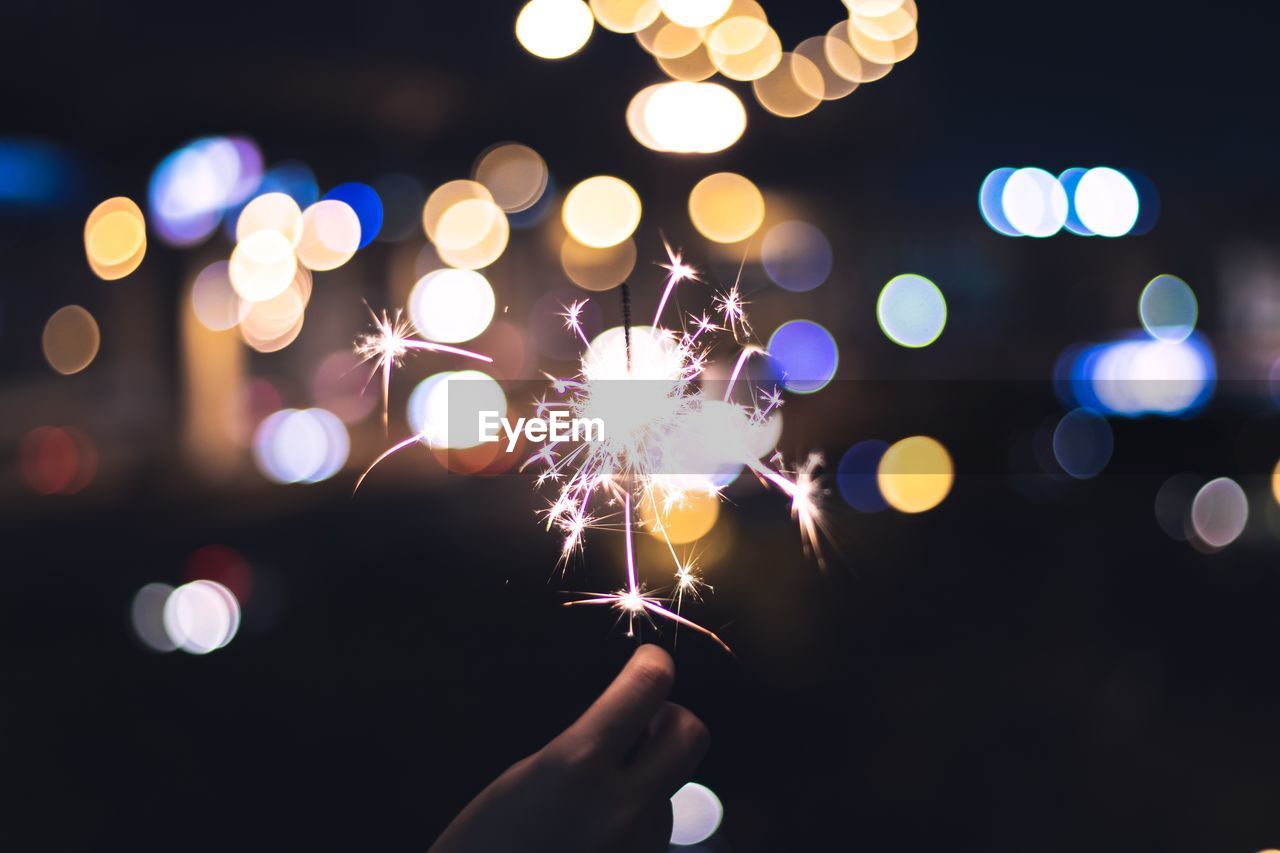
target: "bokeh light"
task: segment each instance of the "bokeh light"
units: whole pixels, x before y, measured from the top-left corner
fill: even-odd
[[[833,54],[838,55],[841,51],[849,49],[850,45],[825,35],[807,38],[795,47],[794,53],[807,59],[818,69],[823,79],[822,100],[835,100],[848,96],[861,84],[855,79],[851,79],[841,72],[830,58]],[[849,66],[849,61],[840,59],[842,69]],[[828,44],[833,41],[838,42],[834,45]]]
[[[228,269],[228,275],[235,290],[241,297],[252,302],[268,300],[286,291],[297,272],[297,261],[292,244],[284,234],[275,230],[262,230],[250,233],[238,243],[232,252]]]
[[[349,206],[356,214],[360,227],[360,235],[358,248],[363,248],[370,244],[378,235],[382,227],[384,216],[382,201],[374,188],[366,184],[358,182],[349,182],[335,186],[324,195],[325,199],[341,201]]]
[[[297,260],[311,270],[324,271],[335,269],[347,263],[361,244],[361,226],[359,217],[349,204],[336,199],[322,199],[306,208],[303,213],[303,228],[302,237],[297,247]]]
[[[506,249],[510,234],[509,222],[504,211],[493,200],[482,198],[471,198],[457,202],[443,212],[435,229],[434,244],[441,259],[451,266],[464,269],[478,269],[491,265]]]
[[[700,43],[696,48],[684,56],[674,57],[666,57],[656,56],[655,60],[659,66],[668,76],[677,81],[698,82],[705,80],[714,75],[717,70],[708,53],[705,44]]]
[[[851,15],[845,36],[858,54],[867,61],[884,66],[891,66],[910,57],[918,47],[918,34],[914,27],[914,17],[905,14],[905,9],[877,19]],[[889,33],[902,32],[902,35],[892,38],[881,38]]]
[[[173,646],[191,654],[206,654],[229,644],[235,636],[240,625],[240,606],[234,594],[222,584],[209,580],[196,580],[178,587],[169,594],[163,607],[163,624],[167,637]]]
[[[23,481],[29,489],[40,495],[73,494],[81,491],[91,483],[97,470],[98,458],[97,448],[87,434],[72,427],[41,426],[31,430],[23,437],[19,449],[19,466]]]
[[[369,371],[362,368],[362,362],[352,351],[345,349],[328,354],[318,365],[312,379],[312,394],[318,405],[334,413],[346,424],[358,422],[370,414],[377,405],[379,395],[369,390]]]
[[[776,67],[763,76],[752,81],[752,87],[758,101],[767,111],[782,117],[798,117],[812,111],[821,103],[825,92],[822,73],[814,63],[806,57],[790,52],[783,54]]]
[[[408,302],[410,316],[414,324],[423,337],[429,340],[447,343],[456,343],[470,340],[481,334],[490,325],[495,309],[495,297],[491,285],[483,275],[472,270],[456,269],[440,269],[423,276],[414,286]]]
[[[918,11],[914,0],[905,0],[891,10],[872,13],[861,11],[850,6],[850,33],[860,33],[873,40],[883,42],[892,42],[905,37],[917,27]]]
[[[982,217],[992,229],[1005,236],[1017,237],[1019,233],[1009,222],[1004,213],[1003,204],[1003,191],[1010,178],[1016,170],[1008,166],[994,170],[988,174],[981,185],[979,192],[979,207]]]
[[[879,464],[889,446],[887,442],[871,439],[857,442],[842,456],[837,466],[836,477],[838,490],[845,501],[854,509],[864,513],[875,513],[886,509],[888,505],[880,491],[878,480]]]
[[[1068,202],[1065,190],[1055,176],[1040,168],[1019,168],[1007,176],[1001,195],[1001,205],[1005,219],[1013,230],[1025,236],[1040,238],[1049,237],[1061,230],[1067,220]]]
[[[501,386],[485,372],[474,370],[440,372],[428,377],[416,386],[408,399],[407,418],[410,426],[423,443],[433,448],[463,450],[481,445],[477,416],[479,411],[497,412],[499,417],[505,417],[507,410],[506,396]],[[466,404],[466,411],[450,412],[450,399]],[[452,383],[466,383],[468,388],[449,391]]]
[[[437,231],[442,218],[450,209],[461,202],[469,200],[484,200],[496,205],[496,201],[487,187],[474,180],[459,179],[446,182],[435,189],[428,197],[422,209],[422,225],[425,234],[433,243],[437,241]]]
[[[627,113],[627,125],[635,139],[652,150],[676,153],[712,153],[726,149],[739,140],[746,128],[746,112],[741,101],[733,91],[717,83],[673,81],[650,86],[640,91],[631,101]]]
[[[581,50],[590,38],[595,23],[591,9],[582,0],[530,0],[520,11],[516,20],[515,31],[518,41],[529,53],[544,59],[563,59]]]
[[[993,170],[984,181],[979,193],[979,204],[983,217],[992,229],[1006,236],[1048,237],[1065,228],[1075,235],[1117,237],[1132,233],[1145,233],[1153,225],[1157,203],[1151,186],[1151,212],[1144,211],[1143,192],[1139,185],[1148,186],[1150,182],[1138,181],[1121,171],[1105,167],[1087,168],[1073,167],[1065,170],[1056,178],[1044,170],[1033,168]]]
[[[744,15],[740,15],[729,19],[716,27],[707,43],[708,56],[715,69],[729,79],[744,82],[759,80],[777,68],[783,60],[784,54],[779,36],[764,20]]]
[[[869,17],[877,17],[891,14],[904,5],[905,0],[842,0],[851,13]]]
[[[715,22],[729,10],[732,0],[657,0],[659,6],[664,14],[673,21],[683,26],[694,28],[705,27]]]
[[[165,628],[164,617],[165,604],[173,590],[171,586],[161,583],[148,583],[135,593],[130,609],[130,620],[136,636],[143,645],[156,652],[170,652],[178,647],[170,638]]]
[[[491,194],[494,202],[507,213],[523,211],[533,206],[541,197],[548,185],[549,175],[547,165],[541,156],[530,147],[516,143],[504,143],[490,148],[478,158],[473,171],[475,181],[485,186]]]
[[[117,280],[130,274],[141,264],[146,250],[146,228],[142,211],[135,202],[125,197],[115,197],[104,201],[95,207],[87,219],[84,230],[84,245],[89,266],[96,275],[105,280]]]
[[[616,33],[629,34],[640,31],[654,22],[662,12],[655,0],[590,0],[590,7],[595,16],[596,21],[603,27]]]
[[[269,479],[278,483],[315,483],[332,477],[346,464],[350,447],[348,433],[340,418],[325,409],[312,408],[303,410],[291,409],[280,410],[264,419],[255,432],[253,439],[254,460],[260,472]]]
[[[303,209],[319,200],[319,187],[314,172],[307,164],[297,161],[283,161],[273,166],[264,174],[257,191],[260,195],[275,192],[281,192],[289,196]]]
[[[908,348],[922,348],[935,342],[944,330],[947,319],[947,308],[944,296],[933,282],[921,275],[905,274],[891,279],[882,289],[877,300],[876,309],[877,320],[884,334],[893,342]]]
[[[770,337],[767,348],[775,375],[789,391],[805,394],[813,393],[825,387],[835,375],[839,360],[838,347],[832,335],[822,325],[806,320],[794,320],[782,324]]]
[[[705,30],[704,36],[708,49],[724,54],[736,54],[750,50],[764,40],[769,29],[767,16],[762,6],[755,0],[732,0],[727,10],[719,20]]]
[[[687,846],[699,844],[715,834],[723,818],[723,806],[715,793],[705,786],[695,782],[689,782],[684,785],[671,797],[672,811],[672,831],[669,843],[679,846]]]
[[[927,436],[913,436],[896,442],[886,450],[878,466],[878,482],[882,496],[891,507],[905,513],[920,513],[933,509],[943,501],[951,490],[954,478],[953,462],[945,447],[935,439]]]
[[[1053,431],[1052,446],[1055,459],[1067,474],[1078,479],[1088,479],[1096,476],[1106,467],[1112,455],[1114,444],[1112,429],[1106,419],[1087,409],[1080,408],[1067,413],[1058,423]]]
[[[284,291],[270,299],[248,303],[248,310],[240,320],[238,328],[243,340],[254,349],[260,352],[274,352],[284,348],[294,341],[300,333],[304,320],[304,314],[311,295],[312,283],[311,272],[299,264],[292,280]]]
[[[1191,507],[1190,518],[1192,530],[1197,538],[1206,545],[1215,549],[1223,548],[1235,541],[1244,531],[1248,518],[1249,510],[1247,497],[1240,485],[1230,478],[1221,477],[1205,484],[1196,495]]]
[[[78,373],[90,365],[98,353],[100,345],[100,334],[97,322],[87,310],[78,305],[67,305],[55,311],[46,322],[42,335],[42,348],[45,359],[56,372],[65,375]]]
[[[720,243],[735,243],[747,239],[759,229],[765,218],[765,200],[759,189],[747,178],[736,173],[723,172],[710,175],[699,181],[691,191],[688,203],[689,216],[698,232],[708,239]]]
[[[817,226],[798,220],[788,220],[776,224],[766,232],[761,249],[761,261],[767,275],[778,286],[793,292],[804,292],[812,290],[824,283],[831,273],[833,262],[833,250],[825,234]]]
[[[646,28],[636,33],[637,42],[648,52],[656,58],[674,59],[685,56],[694,51],[702,44],[702,35],[700,29],[687,27],[662,17]]]
[[[235,235],[237,242],[242,241],[258,231],[275,231],[284,236],[292,247],[296,247],[302,238],[303,228],[302,210],[296,201],[284,192],[272,192],[255,197],[242,209],[236,222]]]
[[[1068,199],[1068,214],[1063,226],[1070,232],[1079,236],[1097,236],[1080,219],[1076,204],[1076,189],[1081,180],[1088,170],[1080,167],[1072,167],[1063,171],[1058,177],[1059,182],[1063,187]]]
[[[824,48],[828,65],[840,77],[847,81],[859,84],[874,82],[883,78],[893,69],[894,64],[874,62],[860,55],[849,40],[849,28],[847,19],[836,23],[828,32]]]
[[[248,315],[252,304],[241,298],[232,285],[229,274],[229,262],[217,261],[202,269],[193,282],[190,295],[192,309],[200,323],[212,331],[224,331],[232,329]]]
[[[207,545],[195,550],[184,560],[183,573],[189,581],[208,580],[221,584],[229,590],[241,604],[247,602],[253,590],[253,573],[246,559],[238,550],[222,545]]]
[[[629,238],[640,222],[642,208],[639,196],[627,182],[613,176],[595,176],[580,182],[565,197],[561,216],[566,229],[578,242],[593,248],[605,248],[616,245]]]
[[[78,162],[68,149],[48,141],[30,138],[0,137],[0,206],[52,209],[64,206],[74,198],[83,179]]]
[[[170,154],[154,169],[148,191],[149,219],[156,232],[165,243],[180,247],[194,245],[207,239],[217,228],[226,210],[240,204],[258,188],[263,178],[261,152],[252,141],[242,137],[206,137],[191,142]]]
[[[1139,315],[1143,326],[1152,337],[1168,343],[1180,343],[1188,338],[1195,329],[1198,316],[1198,304],[1194,293],[1186,282],[1175,276],[1162,274],[1155,277],[1144,288],[1139,299]]]
[[[1181,415],[1197,410],[1205,404],[1213,392],[1216,380],[1216,363],[1211,351],[1196,332],[1183,342],[1173,343],[1143,337],[1133,337],[1109,343],[1073,349],[1064,354],[1058,373],[1066,378],[1065,389],[1074,403],[1105,414],[1129,416],[1154,415]]]
[[[576,285],[590,291],[604,291],[619,285],[631,275],[637,261],[637,249],[634,240],[630,238],[614,246],[598,249],[583,245],[570,236],[566,236],[561,245],[560,258],[562,267],[567,277]]]
[[[1106,237],[1118,237],[1129,233],[1137,222],[1140,209],[1140,200],[1134,185],[1124,173],[1108,167],[1091,168],[1081,176],[1075,187],[1073,207],[1081,223],[1091,232]]]
[[[677,501],[667,504],[660,495],[639,504],[639,514],[643,527],[653,536],[676,545],[689,544],[701,538],[711,531],[719,517],[721,500],[718,495],[707,491],[690,490],[684,492]]]

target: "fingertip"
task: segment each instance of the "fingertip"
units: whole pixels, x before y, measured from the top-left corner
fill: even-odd
[[[645,683],[647,690],[665,697],[674,684],[675,674],[675,664],[670,655],[659,646],[652,644],[645,644],[638,647],[626,667],[627,676]]]

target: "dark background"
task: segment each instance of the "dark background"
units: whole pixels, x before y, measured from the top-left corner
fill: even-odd
[[[836,247],[836,274],[816,295],[760,294],[764,314],[819,316],[842,345],[840,382],[794,407],[783,449],[820,448],[833,460],[856,440],[930,433],[950,447],[960,474],[948,500],[923,516],[856,515],[832,495],[836,550],[825,573],[804,559],[778,496],[750,494],[728,510],[732,549],[706,573],[717,592],[695,614],[733,645],[737,660],[687,634],[678,638],[676,697],[708,722],[714,744],[698,775],[726,804],[714,850],[1255,851],[1280,844],[1276,536],[1265,476],[1280,450],[1269,400],[1228,382],[1197,422],[1117,422],[1114,465],[1096,481],[1067,482],[1031,464],[1036,429],[1062,412],[1048,384],[1059,351],[1134,326],[1137,292],[1153,274],[1173,271],[1194,285],[1223,376],[1247,380],[1277,355],[1276,342],[1243,329],[1229,271],[1239,257],[1270,257],[1278,239],[1272,22],[1247,5],[921,3],[920,51],[885,79],[798,120],[776,119],[749,102],[749,132],[733,149],[709,157],[671,158],[638,147],[621,120],[630,95],[661,75],[632,39],[597,29],[583,53],[554,64],[529,57],[512,37],[516,4],[405,2],[184,5],[14,2],[0,12],[0,133],[55,141],[80,164],[74,197],[52,210],[5,212],[0,221],[0,585],[0,771],[6,779],[0,845],[12,850],[425,849],[454,812],[493,776],[561,730],[609,679],[633,647],[604,612],[566,611],[552,573],[559,542],[539,529],[527,480],[444,477],[424,459],[397,460],[399,475],[351,497],[354,469],[303,491],[251,478],[211,487],[190,476],[175,437],[180,414],[175,322],[186,266],[154,240],[142,269],[124,283],[97,282],[79,245],[85,214],[107,194],[142,198],[153,164],[183,141],[205,133],[249,133],[272,160],[302,158],[326,185],[406,170],[430,185],[464,174],[485,145],[514,138],[539,150],[561,188],[599,171],[628,178],[646,199],[640,257],[657,259],[659,226],[699,265],[705,262],[682,205],[699,177],[726,168],[805,199]],[[974,202],[981,178],[997,166],[1140,168],[1160,189],[1162,216],[1151,235],[1116,240],[1008,240],[983,225]],[[186,556],[212,542],[242,551],[256,575],[240,636],[209,657],[151,654],[133,638],[128,604],[146,581],[180,582]],[[1250,492],[1254,513],[1242,540],[1207,556],[1161,533],[1151,506],[1161,481],[1182,470],[1236,477]],[[22,434],[45,422],[79,424],[99,439],[103,473],[82,495],[42,497],[23,491],[15,462]],[[927,273],[947,292],[952,318],[940,343],[916,354],[880,336],[870,307],[882,282],[904,270]],[[83,375],[57,378],[40,359],[40,325],[65,302],[85,303],[104,321],[103,355]],[[766,3],[785,45],[824,31],[843,13],[839,2]],[[364,297],[386,303],[377,246],[364,266],[338,277],[357,331]],[[615,540],[594,540],[574,581],[609,575]],[[507,272],[514,302],[565,282]],[[254,358],[260,372],[286,375],[309,351],[291,352]],[[352,450],[358,465],[377,453],[376,436]]]

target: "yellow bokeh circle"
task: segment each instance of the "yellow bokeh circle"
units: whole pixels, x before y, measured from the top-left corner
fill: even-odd
[[[589,4],[597,22],[603,27],[614,32],[628,34],[641,30],[653,23],[662,12],[655,0],[590,0]]]
[[[295,276],[297,264],[293,246],[285,235],[276,230],[263,230],[250,233],[237,244],[231,255],[228,272],[233,287],[242,298],[251,301],[263,301],[273,298],[286,290]]]
[[[766,75],[752,81],[753,90],[759,103],[769,112],[782,117],[797,117],[812,111],[822,101],[825,90],[822,74],[816,65],[806,57],[793,53],[784,53],[777,65]]]
[[[543,59],[562,59],[579,51],[589,40],[594,24],[594,17],[590,8],[580,0],[531,0],[522,7],[517,17],[515,31],[517,39],[528,52]]]
[[[566,230],[579,242],[592,248],[605,248],[616,245],[630,237],[639,224],[642,211],[641,200],[633,188],[623,180],[610,176],[595,176],[580,182],[565,197],[562,210],[562,219]]]
[[[444,212],[435,229],[435,247],[441,259],[451,266],[466,269],[479,269],[494,263],[506,248],[510,233],[509,223],[505,213],[494,201],[482,198],[469,198],[458,202]]]
[[[309,269],[319,271],[328,271],[342,266],[354,255],[359,246],[361,235],[360,221],[354,210],[344,202],[334,199],[322,199],[308,207],[303,213],[303,224],[302,235],[297,247],[297,259]]]
[[[91,314],[80,305],[68,305],[57,310],[47,321],[42,333],[42,351],[49,365],[60,374],[70,375],[85,369],[94,359],[99,351],[100,341],[99,327]]]
[[[719,517],[720,509],[719,495],[696,491],[681,494],[678,500],[667,501],[660,491],[640,503],[641,522],[647,531],[656,538],[669,541],[674,545],[688,544],[701,538],[711,531]]]
[[[762,193],[750,180],[736,173],[722,172],[707,176],[696,184],[690,194],[688,207],[691,220],[700,234],[712,241],[722,243],[735,243],[747,239],[759,229],[765,218],[765,202]]]
[[[239,241],[258,231],[270,230],[279,232],[288,240],[291,246],[297,247],[303,235],[303,214],[297,202],[287,194],[280,192],[271,192],[256,197],[247,204],[240,214],[236,222],[236,239]]]
[[[934,508],[946,498],[954,482],[954,468],[950,455],[941,443],[929,436],[914,436],[898,441],[886,451],[879,464],[877,478],[879,488],[886,502],[895,509],[905,513],[920,513]]]
[[[517,212],[526,210],[537,202],[546,190],[549,176],[546,164],[542,157],[530,147],[516,143],[503,143],[486,150],[478,159],[473,170],[474,179],[489,190],[493,201],[506,212]]]
[[[567,235],[561,245],[560,258],[563,271],[576,285],[590,291],[605,291],[619,285],[629,277],[634,269],[637,257],[637,248],[634,240],[628,239],[612,247],[599,249],[583,245]]]
[[[146,248],[145,220],[139,206],[127,197],[114,197],[99,204],[87,218],[84,231],[84,242],[87,260],[92,271],[103,280],[115,280],[127,276],[141,264]]]

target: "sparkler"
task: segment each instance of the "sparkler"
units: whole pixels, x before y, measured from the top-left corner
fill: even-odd
[[[629,636],[662,620],[701,634],[728,651],[728,645],[712,631],[680,613],[685,603],[712,589],[701,579],[695,559],[679,555],[662,519],[694,495],[716,497],[744,469],[790,498],[791,514],[799,526],[804,551],[824,566],[819,537],[826,531],[821,507],[824,491],[817,476],[822,457],[813,453],[793,471],[785,469],[781,455],[771,446],[759,447],[770,417],[784,402],[778,388],[750,392],[748,403],[738,402],[738,385],[748,361],[766,352],[756,344],[741,346],[722,396],[708,395],[705,380],[717,336],[728,331],[736,345],[752,335],[738,281],[712,298],[720,323],[706,313],[684,316],[677,329],[663,326],[663,318],[680,283],[702,281],[699,273],[668,245],[663,288],[652,325],[632,327],[628,285],[622,285],[624,325],[588,339],[581,323],[586,299],[571,301],[560,314],[566,328],[584,344],[576,374],[560,377],[547,374],[548,390],[534,405],[539,414],[566,408],[575,418],[607,424],[602,434],[582,441],[548,441],[522,464],[521,471],[536,467],[535,488],[554,488],[542,515],[546,528],[563,536],[558,570],[583,551],[588,530],[617,529],[619,512],[625,545],[625,585],[608,592],[581,592],[565,606],[604,605],[617,610]],[[411,324],[385,313],[374,316],[375,330],[357,341],[356,351],[381,372],[385,416],[391,371],[413,350],[439,351],[490,362],[488,356],[411,337]],[[664,542],[674,565],[671,585],[650,590],[637,568],[634,532],[644,508],[653,533]],[[357,483],[385,458],[420,441],[421,434],[405,438],[378,457]]]
[[[765,484],[777,488],[791,499],[791,513],[800,527],[804,549],[824,565],[818,536],[825,531],[821,505],[823,491],[816,476],[822,457],[813,454],[792,474],[787,473],[777,452],[766,464],[752,448],[754,436],[783,401],[777,387],[762,393],[747,406],[734,402],[735,387],[749,358],[765,352],[757,345],[746,345],[737,356],[722,399],[707,396],[702,380],[710,363],[711,336],[729,330],[736,342],[752,335],[738,281],[712,302],[724,325],[717,326],[707,314],[689,316],[679,331],[664,327],[661,321],[672,296],[683,281],[701,281],[698,272],[667,244],[666,276],[653,325],[631,329],[629,291],[623,290],[625,327],[605,332],[590,342],[579,322],[585,300],[572,302],[563,313],[565,324],[585,345],[577,375],[565,378],[549,377],[555,399],[580,418],[601,417],[608,426],[606,438],[565,447],[543,446],[524,466],[541,465],[536,485],[557,484],[545,516],[546,527],[563,532],[562,565],[582,549],[585,531],[615,523],[592,508],[600,503],[621,508],[626,555],[626,586],[608,593],[585,593],[565,605],[611,605],[626,619],[628,635],[635,635],[638,621],[666,620],[703,634],[727,650],[728,646],[713,632],[680,614],[685,598],[699,599],[703,583],[693,560],[681,560],[661,519],[695,493],[718,496],[729,480],[718,473],[747,467]],[[671,590],[649,591],[638,578],[634,544],[634,506],[649,506],[654,532],[664,541],[675,565]]]

